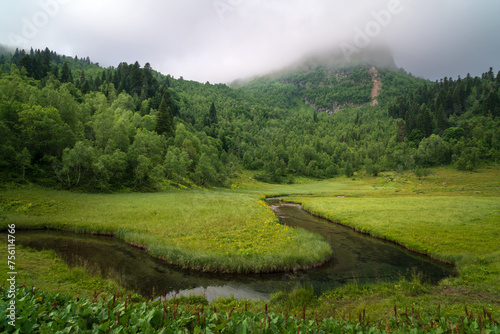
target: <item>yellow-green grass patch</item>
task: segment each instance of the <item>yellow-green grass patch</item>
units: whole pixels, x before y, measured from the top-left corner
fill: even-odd
[[[370,233],[376,236],[396,241],[414,250],[429,254],[441,259],[455,262],[464,257],[498,258],[499,253],[498,240],[500,240],[500,199],[491,197],[448,196],[403,196],[390,198],[344,197],[311,197],[305,198],[293,197],[293,200],[301,202],[305,209],[334,221],[354,227],[361,231]]]
[[[130,243],[147,247],[151,254],[183,267],[207,271],[238,272],[262,272],[277,271],[310,266],[326,260],[331,252],[329,245],[322,238],[309,232],[280,225],[273,213],[255,194],[247,194],[230,191],[174,191],[149,194],[138,193],[128,194],[83,194],[64,192],[33,187],[3,191],[0,195],[0,202],[8,218],[2,225],[4,230],[7,223],[15,223],[17,227],[29,229],[42,228],[60,229],[83,233],[113,234]]]

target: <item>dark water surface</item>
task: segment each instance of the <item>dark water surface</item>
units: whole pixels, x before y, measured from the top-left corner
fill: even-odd
[[[383,280],[397,280],[402,276],[410,277],[415,272],[421,272],[425,279],[436,282],[443,278],[454,274],[454,268],[411,253],[395,245],[357,233],[352,230],[326,221],[308,214],[297,205],[280,204],[278,199],[269,199],[268,203],[283,224],[295,227],[300,227],[322,235],[331,245],[333,252],[333,259],[321,268],[293,273],[248,275],[220,275],[199,273],[179,269],[153,258],[143,251],[114,238],[48,231],[17,231],[15,243],[35,249],[52,249],[71,266],[84,266],[94,272],[117,280],[124,286],[150,298],[154,286],[157,295],[164,294],[169,298],[175,295],[204,294],[210,301],[220,297],[229,297],[255,299],[266,299],[274,292],[312,286],[317,294],[356,280],[359,284]]]

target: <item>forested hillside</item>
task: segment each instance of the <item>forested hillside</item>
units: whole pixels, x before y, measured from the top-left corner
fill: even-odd
[[[329,178],[341,174],[350,176],[359,171],[375,175],[383,170],[420,170],[428,166],[454,164],[457,168],[471,170],[483,164],[496,163],[500,155],[500,139],[499,100],[500,74],[494,75],[492,69],[481,77],[452,80],[448,78],[436,83],[412,77],[403,71],[378,67],[375,78],[370,63],[348,67],[334,67],[319,63],[315,65],[259,78],[238,87],[189,81],[160,74],[148,65],[120,63],[116,68],[102,68],[87,59],[65,57],[47,50],[17,51],[13,54],[0,56],[0,167],[3,181],[33,182],[49,186],[90,191],[111,191],[125,188],[146,191],[172,187],[229,186],[233,175],[243,169],[254,170],[257,178],[271,182],[293,182],[294,176]],[[378,105],[371,105],[374,80],[379,80]]]
[[[447,164],[453,162],[458,169],[471,170],[475,168],[483,161],[492,161],[496,163],[500,157],[500,131],[499,127],[500,105],[499,91],[500,83],[500,71],[495,78],[492,67],[488,72],[483,74],[481,78],[468,76],[464,79],[445,78],[430,86],[426,84],[417,90],[401,96],[388,107],[388,116],[398,120],[398,134],[401,141],[409,142],[413,146],[428,152],[426,159],[415,161],[420,164]]]

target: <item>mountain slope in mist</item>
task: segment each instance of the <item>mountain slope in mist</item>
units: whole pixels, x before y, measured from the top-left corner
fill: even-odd
[[[389,70],[398,70],[392,52],[389,47],[381,46],[373,46],[362,49],[356,53],[349,53],[345,50],[341,50],[340,48],[330,49],[326,51],[322,51],[307,55],[297,62],[291,65],[287,70],[294,71],[308,71],[319,65],[324,66],[329,69],[352,67],[359,65],[371,65],[380,68],[385,68]]]
[[[308,55],[301,60],[280,70],[247,82],[242,81],[234,82],[232,86],[239,86],[248,91],[269,101],[294,101],[294,105],[302,103],[312,107],[317,111],[333,113],[350,106],[355,107],[370,103],[377,104],[377,98],[384,90],[383,78],[398,70],[391,52],[387,47],[374,47],[364,49],[348,58],[340,49]],[[423,80],[410,77],[404,71],[400,71],[407,82]],[[279,107],[291,107],[291,104],[281,103]],[[388,81],[388,87],[393,89],[391,81]]]

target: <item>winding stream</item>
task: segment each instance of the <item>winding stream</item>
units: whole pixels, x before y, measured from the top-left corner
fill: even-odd
[[[17,244],[36,249],[52,249],[71,266],[84,266],[89,270],[97,274],[116,279],[125,287],[150,298],[154,286],[157,295],[164,295],[168,298],[178,295],[204,294],[209,301],[222,297],[233,297],[241,299],[268,299],[272,293],[283,290],[291,290],[298,287],[311,286],[317,294],[353,281],[360,283],[372,282],[382,280],[397,280],[402,276],[410,277],[414,272],[421,272],[425,279],[436,282],[443,278],[454,274],[454,268],[411,253],[391,243],[381,241],[308,214],[299,205],[280,204],[278,199],[267,199],[268,204],[283,224],[295,227],[300,227],[322,235],[331,245],[333,252],[333,259],[320,268],[293,273],[246,275],[228,275],[199,273],[178,269],[152,257],[143,251],[114,238],[99,236],[81,235],[52,231],[18,231],[16,238]]]

